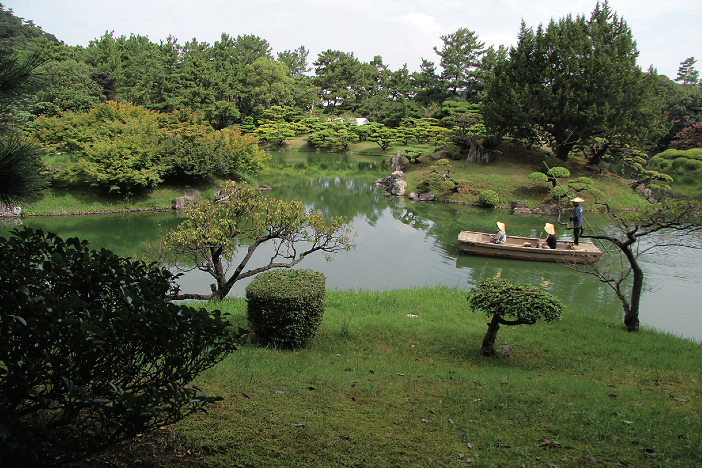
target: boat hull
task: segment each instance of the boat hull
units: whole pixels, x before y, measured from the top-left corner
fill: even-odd
[[[471,254],[534,261],[586,264],[597,262],[603,253],[591,242],[581,242],[572,250],[570,241],[559,241],[556,249],[543,249],[536,247],[539,239],[514,236],[507,236],[507,244],[491,244],[489,234],[470,231],[462,231],[458,238],[458,244],[462,251]],[[530,243],[533,247],[525,247],[524,243]]]

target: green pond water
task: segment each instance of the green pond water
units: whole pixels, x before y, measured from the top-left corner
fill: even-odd
[[[413,202],[403,198],[386,197],[374,182],[390,173],[390,166],[382,159],[374,157],[312,153],[274,153],[266,171],[257,176],[258,183],[273,186],[270,196],[287,200],[296,199],[328,216],[345,216],[352,220],[353,229],[357,232],[356,249],[338,254],[328,263],[321,254],[307,258],[297,266],[325,273],[328,289],[380,290],[444,284],[468,290],[482,280],[498,276],[543,287],[573,308],[597,315],[621,319],[623,314],[621,305],[611,289],[591,276],[572,271],[565,265],[474,256],[461,253],[457,245],[457,237],[461,230],[493,232],[498,220],[506,223],[508,234],[532,237],[542,236],[544,223],[557,220],[552,216],[515,216],[509,211],[430,202]],[[646,254],[643,260],[647,288],[642,301],[641,321],[643,325],[695,340],[702,340],[702,275],[702,250],[662,249]],[[21,218],[22,225],[56,232],[64,237],[75,236],[89,240],[93,248],[108,248],[123,256],[140,256],[145,250],[145,244],[158,242],[159,232],[176,228],[183,219],[172,213],[137,213],[113,215]],[[196,271],[184,275],[180,281],[183,292],[208,293],[212,277]],[[250,265],[266,264],[271,251],[263,248],[257,251]],[[247,280],[236,284],[231,295],[243,296]],[[8,236],[10,225],[0,225],[0,235]],[[559,238],[570,239],[562,230],[557,230]],[[594,226],[598,221],[586,214],[586,219]],[[410,303],[407,309],[417,313]]]

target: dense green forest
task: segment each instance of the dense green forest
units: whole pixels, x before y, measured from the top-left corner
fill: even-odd
[[[675,81],[657,74],[655,69],[641,70],[636,64],[636,42],[626,23],[604,2],[588,15],[566,17],[533,27],[523,23],[516,48],[487,46],[467,27],[441,37],[442,47],[435,47],[436,57],[422,58],[421,70],[390,69],[379,55],[366,64],[349,52],[328,49],[311,58],[305,46],[275,53],[266,39],[253,35],[233,36],[225,32],[212,44],[194,39],[182,44],[172,37],[156,43],[141,35],[117,36],[109,31],[86,46],[71,46],[0,5],[0,46],[5,62],[23,65],[41,85],[3,98],[2,128],[19,130],[51,150],[78,152],[83,162],[77,165],[79,173],[108,153],[113,161],[119,151],[95,148],[96,138],[75,135],[82,114],[96,114],[109,100],[167,116],[160,120],[186,118],[214,130],[252,134],[262,142],[279,146],[292,139],[304,137],[310,147],[330,151],[344,150],[352,142],[369,140],[385,149],[397,141],[445,148],[445,155],[475,160],[478,149],[496,144],[505,137],[527,145],[548,146],[564,162],[575,152],[593,163],[618,161],[635,151],[651,156],[669,147],[682,150],[698,147],[702,112],[702,92],[694,57],[683,60]],[[177,156],[172,148],[143,156],[126,151],[131,167],[147,165],[151,173],[133,184],[118,180],[120,176],[99,178],[100,167],[83,180],[125,193],[137,186],[150,186],[168,176],[199,173],[215,164],[210,160],[190,162],[184,167],[172,167]],[[156,147],[180,134],[173,127],[149,144]],[[199,141],[189,154],[206,152]],[[356,126],[356,118],[368,119],[369,124]],[[104,128],[96,133],[110,135]]]

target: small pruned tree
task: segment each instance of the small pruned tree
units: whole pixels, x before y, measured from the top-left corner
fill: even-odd
[[[691,248],[702,249],[702,208],[699,201],[676,197],[668,192],[636,212],[615,212],[606,204],[599,204],[605,207],[603,214],[607,225],[611,227],[605,232],[593,234],[582,234],[583,238],[598,239],[616,248],[615,252],[609,252],[598,262],[587,265],[571,265],[572,269],[593,275],[612,288],[621,302],[624,310],[624,323],[629,331],[639,331],[639,313],[644,283],[644,272],[639,262],[640,256],[653,249],[677,246]]]
[[[0,380],[0,464],[4,467],[33,467],[64,464],[162,426],[174,423],[219,399],[204,394],[191,382],[203,371],[215,365],[237,347],[224,314],[170,302],[166,296],[176,287],[174,274],[155,265],[119,257],[107,249],[96,251],[88,248],[88,242],[77,238],[64,240],[55,234],[23,228],[13,231],[8,239],[0,237]]]
[[[212,294],[173,294],[174,299],[223,300],[237,281],[276,268],[292,268],[309,255],[319,251],[324,252],[329,260],[332,253],[349,250],[354,247],[353,240],[355,236],[345,218],[335,217],[326,224],[321,214],[312,210],[306,211],[302,203],[296,200],[287,202],[259,194],[257,190],[245,183],[227,183],[218,197],[221,201],[201,199],[185,211],[187,219],[177,229],[169,232],[163,237],[159,250],[159,261],[182,271],[198,269],[211,275],[217,281],[211,285]],[[249,262],[257,248],[268,243],[273,244],[273,251],[267,264],[249,269]],[[244,254],[235,262],[235,258],[241,250]],[[183,258],[192,266],[184,267]],[[229,271],[230,265],[234,267],[233,273]]]
[[[472,289],[467,299],[470,306],[475,312],[481,311],[492,318],[488,325],[488,330],[483,340],[481,352],[482,356],[493,356],[497,354],[494,346],[500,325],[517,325],[524,324],[533,325],[537,320],[541,319],[547,322],[558,320],[562,317],[563,305],[557,298],[543,290],[527,284],[519,284],[499,278],[482,281],[477,287]]]

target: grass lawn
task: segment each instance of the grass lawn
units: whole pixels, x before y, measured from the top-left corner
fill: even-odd
[[[307,348],[293,351],[269,349],[246,344],[200,378],[198,384],[209,393],[224,396],[224,400],[204,413],[137,438],[78,465],[82,467],[418,467],[451,466],[505,467],[698,467],[702,462],[701,344],[648,330],[627,334],[622,324],[567,311],[559,323],[501,328],[497,342],[507,342],[512,354],[507,358],[486,358],[479,355],[481,341],[487,329],[488,316],[467,310],[466,291],[443,287],[421,289],[378,292],[328,291],[325,316],[318,338]],[[246,326],[245,300],[234,298],[217,306],[231,313],[234,325]]]

